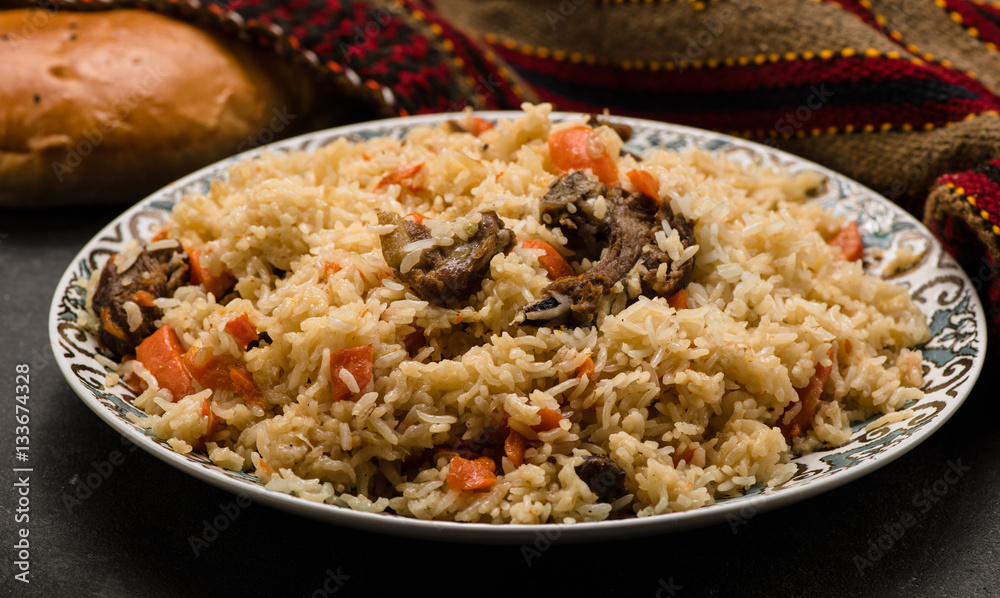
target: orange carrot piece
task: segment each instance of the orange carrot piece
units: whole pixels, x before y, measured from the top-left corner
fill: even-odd
[[[221,389],[231,390],[232,382],[229,376],[228,363],[224,367],[220,367],[220,358],[210,357],[202,364],[199,358],[199,353],[206,351],[211,355],[211,350],[192,346],[182,357],[183,365],[189,374],[205,388],[223,390]]]
[[[256,405],[264,408],[265,404],[250,371],[244,365],[231,365],[228,371],[230,380],[232,384],[231,390],[237,393],[247,404]]]
[[[830,241],[829,244],[840,249],[837,259],[849,261],[855,261],[860,260],[863,256],[864,249],[861,235],[856,223],[852,221],[841,229]]]
[[[124,383],[130,388],[137,393],[145,391],[148,387],[144,380],[141,379],[138,375],[133,372],[123,378]],[[127,363],[136,359],[135,355],[131,354],[127,354],[122,359],[122,366]]]
[[[200,250],[192,250],[188,252],[191,271],[191,282],[195,284],[199,284],[207,291],[212,293],[217,299],[221,299],[230,289],[235,282],[235,280],[232,275],[224,271],[218,275],[213,275],[210,270],[202,266],[200,256]]]
[[[264,407],[265,405],[251,372],[243,364],[237,364],[231,356],[211,356],[204,363],[200,363],[199,352],[211,350],[202,348],[193,347],[182,355],[183,365],[194,379],[205,388],[216,390],[225,390],[236,393],[248,404]]]
[[[677,310],[686,309],[689,296],[687,289],[682,289],[667,298],[667,304]]]
[[[786,438],[793,438],[805,434],[812,424],[812,420],[819,405],[823,388],[832,371],[832,366],[824,366],[817,363],[814,376],[804,388],[796,389],[802,407],[789,423],[785,423],[783,415],[779,420],[778,426]]]
[[[637,190],[651,198],[659,200],[659,181],[653,175],[646,171],[640,170],[632,170],[627,173],[628,179]]]
[[[342,270],[342,266],[335,262],[331,262],[324,265],[324,269],[327,277],[329,277],[338,272]]]
[[[205,434],[199,439],[199,443],[204,444],[215,432],[218,426],[219,418],[214,413],[211,408],[211,402],[207,399],[203,401],[201,412],[202,417],[208,418],[208,428]]]
[[[592,377],[595,370],[595,365],[592,358],[588,355],[582,364],[576,368],[576,375],[579,379],[579,377],[587,376],[588,378]]]
[[[546,271],[550,279],[555,280],[567,276],[575,276],[576,274],[572,268],[553,246],[543,240],[537,239],[527,239],[520,242],[521,247],[541,250],[545,253],[538,258],[539,263]]]
[[[420,172],[424,165],[424,161],[387,175],[382,178],[376,185],[375,190],[379,190],[393,184],[401,183],[403,180],[411,178],[415,176]]]
[[[607,150],[594,135],[594,131],[590,128],[581,126],[558,131],[550,135],[548,143],[552,165],[558,172],[565,173],[590,168],[594,175],[607,185],[611,186],[617,184],[619,177],[616,163]]]
[[[134,302],[140,306],[149,308],[154,307],[154,298],[152,294],[145,290],[139,290],[134,293],[133,298]]]
[[[410,213],[405,216],[410,218],[419,224],[423,222],[427,217],[419,213],[415,213]]]
[[[114,321],[111,316],[111,309],[106,307],[102,308],[100,316],[102,325],[105,331],[117,338],[121,340],[126,340],[126,335]]]
[[[450,461],[447,483],[451,489],[464,491],[469,490],[479,490],[486,489],[493,485],[497,479],[494,473],[495,469],[495,464],[491,458],[483,457],[473,460],[469,460],[456,455]]]
[[[559,412],[548,408],[542,408],[537,411],[541,418],[541,422],[530,427],[536,432],[547,431],[559,427],[560,422],[563,418]]]
[[[516,468],[523,464],[525,451],[528,445],[527,439],[521,434],[515,430],[511,430],[504,443],[504,453]]]
[[[195,249],[189,250],[189,260],[191,271],[190,277],[193,284],[201,285],[206,278],[211,275],[201,266],[200,259],[200,251]]]
[[[164,325],[140,343],[136,350],[136,358],[153,376],[157,381],[160,387],[170,391],[174,402],[194,392],[191,382],[191,377],[185,369],[182,357],[183,351],[176,333],[170,326]]]
[[[248,344],[259,338],[256,328],[249,320],[247,314],[243,313],[226,323],[224,330],[228,333],[245,349]]]
[[[334,402],[347,399],[354,394],[340,376],[340,371],[345,368],[354,378],[359,388],[363,388],[372,380],[373,356],[373,348],[371,344],[362,346],[347,348],[332,352],[330,358],[331,388]]]
[[[487,130],[494,128],[493,124],[479,117],[472,116],[472,119],[470,132],[477,136],[481,135],[481,134]]]

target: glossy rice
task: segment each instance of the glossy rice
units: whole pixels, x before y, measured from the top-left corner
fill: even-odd
[[[267,488],[358,510],[395,513],[418,518],[501,523],[579,522],[691,510],[759,484],[779,485],[795,472],[794,455],[846,442],[853,422],[895,412],[921,396],[920,353],[906,349],[928,338],[927,323],[904,288],[865,273],[861,263],[837,259],[837,249],[826,243],[845,223],[806,199],[825,180],[815,172],[795,174],[727,162],[704,152],[652,152],[640,162],[626,153],[618,161],[619,172],[643,169],[659,180],[661,199],[693,222],[697,246],[688,251],[665,236],[656,240],[675,259],[696,259],[686,308],[674,309],[664,299],[640,296],[637,270],[600,303],[595,327],[534,329],[513,323],[519,309],[537,298],[551,281],[538,263],[539,251],[519,247],[493,258],[481,289],[462,303],[440,307],[414,296],[381,256],[377,210],[428,215],[432,243],[445,244],[473,229],[480,212],[494,209],[519,239],[538,238],[562,249],[567,237],[539,220],[538,201],[556,177],[546,141],[554,126],[544,104],[477,136],[440,126],[417,127],[402,142],[382,137],[361,143],[341,139],[310,153],[270,154],[234,165],[227,179],[179,201],[166,230],[188,247],[200,247],[204,266],[236,276],[235,294],[219,299],[192,285],[156,302],[186,348],[196,344],[242,360],[244,351],[223,327],[242,313],[273,342],[246,351],[246,363],[263,395],[266,409],[249,406],[232,392],[204,390],[174,401],[136,361],[121,367],[121,374],[139,374],[150,387],[134,401],[148,416],[136,419],[181,452],[202,451],[221,467],[255,473]],[[463,439],[475,449],[502,422],[531,441],[520,468],[504,456],[496,483],[484,491],[455,491],[446,483],[452,452],[442,451],[422,467],[411,465],[412,457]],[[814,376],[817,364],[834,366],[809,433],[788,441],[777,426],[779,418],[796,410],[797,392]],[[356,394],[348,400],[332,401],[330,352],[367,344],[374,348],[373,378],[361,388],[354,378],[341,380]],[[575,470],[590,455],[606,455],[625,471],[627,495],[602,504]],[[542,407],[558,411],[564,418],[559,428],[536,434]],[[384,176],[424,163],[406,183],[378,187]],[[422,327],[428,345],[410,353],[402,339]],[[602,126],[598,135],[615,156],[622,144],[613,131]],[[206,399],[219,424],[207,440]],[[578,272],[593,266],[564,252]],[[594,362],[591,376],[576,373],[589,357]]]

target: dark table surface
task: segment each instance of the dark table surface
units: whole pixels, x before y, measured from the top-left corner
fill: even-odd
[[[641,539],[600,543],[523,546],[460,545],[395,538],[321,523],[256,504],[237,503],[237,497],[190,477],[140,450],[128,450],[121,437],[80,401],[60,374],[49,345],[46,321],[55,284],[78,250],[121,209],[0,212],[0,447],[5,464],[0,470],[1,594],[19,596],[388,596],[432,593],[449,596],[523,595],[572,596],[999,596],[1000,590],[1000,440],[996,360],[989,360],[977,387],[956,415],[920,446],[875,473],[824,494],[775,511],[759,513],[736,527],[728,523]],[[14,457],[16,364],[30,364],[30,522],[16,522],[18,503]],[[30,584],[15,580],[17,532],[29,528]],[[227,527],[195,554],[190,538],[204,534],[205,523],[227,511],[236,514]],[[949,479],[947,492],[928,507],[917,497]],[[945,474],[957,466],[963,475]]]

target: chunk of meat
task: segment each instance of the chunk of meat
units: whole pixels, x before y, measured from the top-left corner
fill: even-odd
[[[668,297],[687,286],[693,271],[694,259],[688,260],[680,268],[673,268],[669,255],[660,249],[655,237],[665,221],[679,236],[683,246],[694,244],[693,225],[682,216],[673,213],[668,202],[662,202],[641,192],[625,193],[619,185],[612,189],[578,171],[555,181],[539,204],[544,221],[562,226],[567,234],[595,258],[601,246],[606,246],[607,251],[591,270],[578,276],[566,276],[555,281],[545,289],[546,296],[527,306],[521,312],[521,321],[531,324],[544,325],[561,323],[568,314],[577,325],[591,325],[600,297],[610,292],[616,283],[625,279],[636,264],[641,262],[647,271],[642,280],[643,293]],[[666,264],[666,276],[660,277],[659,268]]]
[[[609,458],[605,456],[589,456],[584,458],[584,463],[574,468],[578,476],[598,498],[600,502],[610,503],[626,494],[626,489],[624,483],[626,476],[626,472]]]
[[[560,227],[566,235],[571,249],[584,249],[588,255],[597,255],[600,251],[600,247],[606,240],[608,229],[608,223],[605,218],[606,212],[599,218],[596,214],[598,200],[608,193],[607,187],[599,181],[591,178],[581,171],[577,171],[559,178],[550,185],[549,189],[539,202],[541,220],[547,225]],[[575,205],[572,211],[567,207],[571,204]]]
[[[678,268],[673,268],[673,263],[668,254],[660,249],[655,239],[656,231],[663,230],[662,222],[667,222],[672,230],[677,231],[681,244],[685,248],[692,246],[696,243],[694,234],[693,223],[680,214],[674,214],[668,202],[662,202],[657,218],[657,226],[651,231],[652,235],[648,251],[644,252],[642,256],[643,264],[648,271],[644,276],[642,281],[644,293],[669,297],[685,289],[691,280],[695,263],[694,256]],[[661,280],[658,276],[658,270],[661,264],[666,264],[666,276]]]
[[[157,330],[155,321],[162,316],[161,310],[152,303],[153,299],[172,296],[175,290],[190,281],[190,269],[188,256],[179,244],[175,247],[152,250],[143,250],[131,264],[120,273],[116,256],[112,257],[102,270],[92,301],[92,306],[100,321],[98,339],[102,346],[116,359],[135,352],[135,348],[147,337]],[[130,301],[141,316],[141,321],[135,329],[130,328],[125,303]]]
[[[476,291],[488,271],[490,261],[496,254],[506,252],[513,248],[516,240],[513,232],[505,227],[499,216],[493,211],[483,212],[475,234],[466,241],[456,239],[454,244],[446,247],[438,246],[424,250],[418,262],[405,272],[399,270],[408,253],[407,245],[413,242],[431,238],[429,229],[422,224],[387,212],[378,212],[379,223],[396,225],[395,231],[381,235],[382,253],[388,265],[399,272],[399,278],[411,286],[414,293],[422,299],[441,305],[457,299],[464,299]]]
[[[567,296],[571,301],[571,310],[574,320],[582,324],[590,324],[596,312],[598,299],[603,295],[609,293],[614,285],[625,278],[643,255],[643,247],[651,243],[651,229],[655,228],[656,204],[648,197],[642,194],[625,195],[617,188],[608,193],[609,229],[607,252],[604,258],[597,262],[592,269],[582,275],[567,277],[555,281],[546,288],[547,293]]]

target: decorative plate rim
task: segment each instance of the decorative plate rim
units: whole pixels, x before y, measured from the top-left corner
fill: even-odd
[[[845,187],[855,193],[847,199],[857,202],[871,201],[891,224],[928,240],[920,265],[899,277],[904,284],[926,281],[927,289],[934,280],[918,275],[927,270],[947,272],[952,282],[958,284],[954,301],[972,318],[973,330],[961,355],[965,367],[948,386],[934,391],[949,395],[944,406],[913,424],[911,432],[904,435],[903,421],[878,427],[871,444],[858,447],[861,458],[834,463],[843,447],[811,453],[792,461],[802,463],[831,458],[828,471],[772,491],[758,489],[739,497],[717,500],[714,504],[688,511],[635,518],[565,524],[553,523],[530,525],[476,523],[424,520],[391,514],[358,512],[345,507],[311,501],[264,488],[252,475],[234,473],[173,451],[103,401],[114,395],[87,386],[73,368],[99,364],[94,358],[72,354],[72,348],[97,348],[95,339],[78,328],[63,335],[60,324],[73,328],[64,314],[84,298],[73,296],[77,278],[85,275],[93,252],[101,243],[121,245],[126,238],[122,227],[145,212],[165,214],[172,204],[164,199],[221,176],[233,162],[259,155],[263,150],[315,149],[339,137],[372,137],[371,133],[385,134],[461,117],[461,112],[383,119],[317,131],[244,152],[205,167],[170,184],[133,205],[100,230],[74,257],[55,289],[49,315],[49,339],[61,372],[80,399],[106,423],[141,448],[177,469],[220,488],[288,512],[349,527],[409,538],[500,544],[531,543],[543,538],[550,542],[580,542],[628,538],[677,531],[728,521],[744,521],[757,513],[779,508],[833,489],[872,472],[906,454],[943,425],[968,397],[983,368],[986,348],[985,313],[968,277],[919,221],[876,192],[825,167],[768,146],[701,129],[635,118],[613,117],[613,121],[629,125],[641,136],[671,135],[677,142],[717,153],[722,149],[746,153],[750,159],[766,158],[778,165],[821,172],[842,194],[825,202],[831,206],[842,199]],[[523,113],[515,111],[483,111],[475,114],[490,120],[513,117]],[[888,243],[895,242],[901,231],[875,229],[868,232]],[[854,425],[850,446],[871,433],[859,434],[865,422]],[[553,112],[552,120],[578,118],[580,113]],[[924,291],[925,287],[910,288],[911,296]],[[870,452],[881,445],[886,450]],[[956,334],[964,322],[957,323]]]

